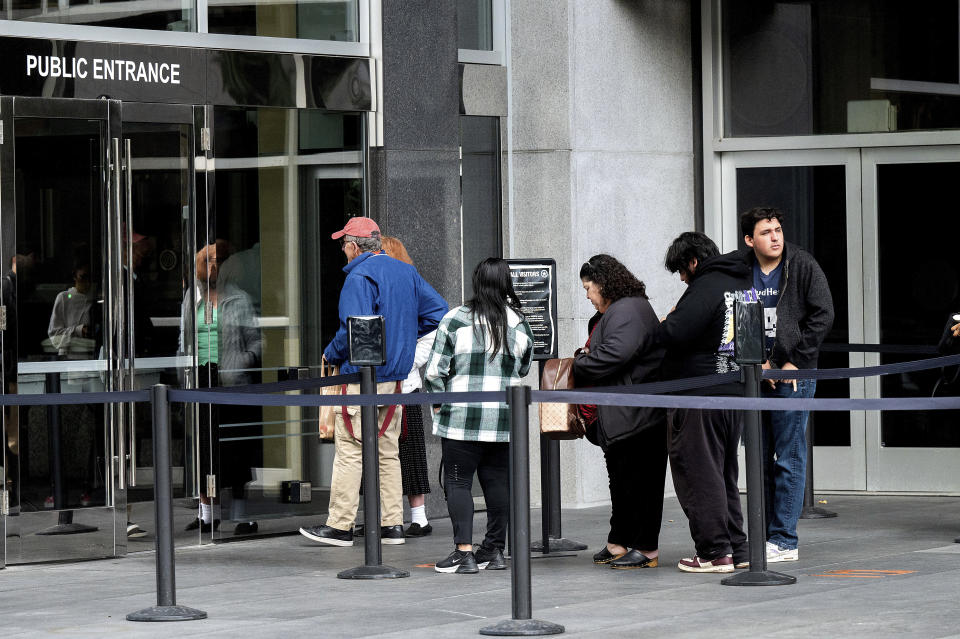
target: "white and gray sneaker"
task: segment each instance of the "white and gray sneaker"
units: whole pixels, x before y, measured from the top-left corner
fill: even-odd
[[[768,563],[784,562],[789,561],[798,561],[798,548],[790,549],[781,549],[777,544],[767,541],[765,546],[766,554],[766,559]]]

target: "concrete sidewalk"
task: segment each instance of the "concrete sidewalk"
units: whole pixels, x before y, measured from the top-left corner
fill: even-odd
[[[564,511],[564,535],[588,543],[591,549],[567,558],[533,559],[534,617],[565,625],[567,636],[626,637],[650,636],[899,637],[960,637],[960,545],[952,542],[960,533],[960,499],[943,497],[831,496],[828,507],[840,513],[837,519],[800,521],[800,562],[772,564],[771,568],[798,576],[794,586],[741,588],[720,586],[721,576],[679,573],[675,562],[693,552],[686,521],[675,499],[666,500],[659,568],[620,572],[591,564],[591,555],[606,539],[608,508]],[[453,549],[450,521],[435,519],[433,536],[383,548],[384,563],[411,570],[411,578],[380,582],[337,580],[336,572],[363,563],[362,542],[348,549],[319,547],[298,535],[277,537],[184,549],[177,552],[177,603],[206,610],[209,620],[151,624],[126,622],[125,614],[156,603],[153,553],[140,553],[121,559],[57,565],[12,566],[0,572],[0,616],[3,637],[177,637],[181,636],[318,637],[394,636],[399,637],[475,637],[480,628],[510,616],[510,571],[462,575],[437,574],[429,566]],[[474,537],[479,539],[485,516],[477,514]],[[539,530],[539,511],[533,511],[534,530]]]

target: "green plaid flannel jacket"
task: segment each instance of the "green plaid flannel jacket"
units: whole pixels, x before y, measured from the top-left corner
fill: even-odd
[[[425,391],[433,392],[499,391],[520,383],[529,370],[532,361],[533,337],[529,324],[521,315],[508,308],[507,344],[492,357],[488,349],[488,332],[485,325],[475,320],[471,311],[463,305],[447,313],[439,324],[433,348],[425,370]],[[449,439],[472,441],[509,442],[510,421],[508,407],[504,402],[469,403],[443,404],[434,421],[433,433]]]

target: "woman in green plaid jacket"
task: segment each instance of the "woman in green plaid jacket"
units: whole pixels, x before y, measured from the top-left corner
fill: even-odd
[[[510,419],[507,405],[501,401],[469,404],[443,404],[435,416],[433,432],[442,438],[445,495],[454,530],[455,550],[445,559],[436,564],[436,571],[446,573],[476,573],[480,569],[496,570],[507,568],[502,552],[506,539],[509,503],[508,472]],[[507,263],[499,258],[488,258],[476,267],[472,281],[475,298],[446,314],[438,327],[433,349],[425,371],[425,390],[432,392],[499,391],[520,383],[529,370],[532,358],[533,336],[529,325],[519,310],[519,301],[513,288]],[[475,471],[479,478],[487,507],[487,530],[485,538],[477,552],[473,553],[472,536],[473,516],[472,479]]]

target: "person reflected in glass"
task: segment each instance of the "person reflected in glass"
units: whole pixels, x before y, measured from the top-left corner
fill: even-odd
[[[215,281],[219,370],[218,386],[232,386],[260,382],[259,369],[262,365],[263,338],[258,315],[254,301],[244,286],[253,281],[260,282],[259,257],[253,261],[248,250],[232,254],[219,264]],[[233,534],[250,534],[258,531],[258,523],[247,520],[246,485],[252,478],[252,468],[262,467],[263,451],[261,409],[256,407],[221,405],[219,409],[220,422],[214,427],[231,424],[231,438],[255,438],[229,442],[229,466],[221,466],[223,487],[232,489],[230,519],[238,521]],[[224,449],[219,447],[216,455],[223,455]]]
[[[48,327],[48,333],[51,344],[61,358],[70,359],[92,359],[94,347],[91,314],[93,302],[90,267],[88,263],[82,262],[73,267],[73,286],[57,295],[53,307]]]
[[[652,568],[658,566],[659,544],[667,461],[667,436],[665,415],[661,409],[631,406],[581,406],[581,412],[588,425],[589,439],[603,450],[607,469],[611,499],[611,517],[606,546],[593,556],[594,563],[618,569]],[[659,320],[645,292],[645,285],[614,257],[601,253],[590,258],[580,269],[580,277],[587,298],[598,312],[590,322],[591,333],[584,347],[578,351],[572,364],[576,386],[628,386],[657,380],[664,349],[655,342]]]
[[[219,260],[225,259],[228,253],[228,246],[225,240],[218,240],[201,248],[196,254],[195,263],[197,286],[195,307],[191,309],[187,297],[183,309],[183,314],[194,313],[193,322],[196,328],[197,378],[199,387],[206,388],[216,384],[219,377],[219,300],[218,282],[219,270]],[[197,530],[208,532],[219,528],[219,520],[212,519],[212,504],[216,499],[216,495],[208,495],[204,474],[219,475],[219,454],[211,454],[214,448],[219,449],[219,406],[212,404],[201,404],[199,408],[199,440],[198,444],[201,468],[210,467],[209,473],[201,473],[198,516],[185,527],[186,531]],[[191,324],[185,316],[180,323],[184,327]],[[181,334],[181,343],[186,341]]]
[[[402,431],[405,435],[400,438],[399,451],[403,494],[407,496],[411,514],[411,524],[403,533],[408,537],[423,537],[431,534],[433,530],[425,513],[425,494],[430,493],[429,476],[424,439],[422,407],[418,405],[403,406]],[[410,374],[402,384],[401,392],[406,393],[420,392],[423,385],[422,370],[430,354],[437,331],[431,331],[418,339],[412,368]],[[413,266],[413,262],[402,242],[394,237],[382,236],[382,249],[390,256]]]
[[[510,412],[506,404],[492,402],[477,404],[442,404],[434,421],[434,433],[442,438],[444,484],[448,509],[453,525],[455,550],[448,556],[435,564],[435,571],[443,573],[472,574],[482,569],[495,570],[507,568],[503,555],[509,515],[509,462]],[[530,368],[533,350],[533,332],[520,310],[520,303],[513,287],[507,262],[499,258],[487,258],[476,267],[472,277],[474,298],[447,313],[440,322],[425,373],[425,388],[430,392],[497,391],[519,384]],[[484,540],[475,553],[473,549],[473,522],[474,506],[472,490],[474,472],[478,475],[487,508],[487,528]]]

